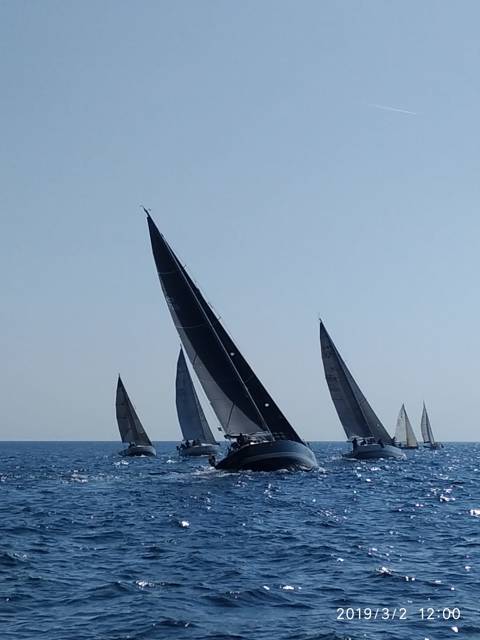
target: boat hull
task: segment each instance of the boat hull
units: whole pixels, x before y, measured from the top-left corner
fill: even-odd
[[[186,457],[196,457],[200,456],[213,455],[217,454],[218,450],[218,445],[208,444],[204,444],[196,445],[185,448],[186,447],[177,447],[180,455]]]
[[[156,451],[153,446],[143,445],[132,445],[125,449],[119,452],[119,455],[127,457],[144,456],[156,456]]]
[[[370,443],[372,444],[361,445],[350,452],[343,454],[343,457],[349,459],[370,459],[393,458],[405,458],[405,454],[397,447],[392,445],[387,444],[383,446],[376,443]]]
[[[312,450],[302,443],[288,440],[277,440],[250,444],[232,451],[214,466],[218,469],[233,471],[249,470],[256,471],[273,471],[281,469],[310,470],[317,468],[318,464]]]
[[[408,446],[410,445],[397,445],[397,448],[404,449],[417,449],[419,448],[418,445]]]
[[[428,443],[426,443],[422,446],[425,448],[432,449],[434,450],[443,448],[443,444],[439,443],[432,444]]]

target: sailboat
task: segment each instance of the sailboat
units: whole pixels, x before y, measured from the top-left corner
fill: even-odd
[[[418,449],[418,442],[415,435],[406,411],[404,404],[402,404],[397,421],[395,439],[397,446],[403,449]]]
[[[153,255],[160,282],[168,307],[186,353],[212,407],[231,445],[225,457],[217,462],[211,458],[211,462],[218,469],[234,471],[246,469],[251,470],[268,471],[285,468],[310,470],[318,466],[314,453],[295,431],[255,374],[165,239],[156,226],[148,211],[144,209],[147,219]]]
[[[116,397],[116,416],[122,442],[129,444],[128,448],[118,452],[123,456],[156,456],[156,451],[146,433],[131,402],[124,385],[119,374],[118,379]]]
[[[425,403],[423,403],[423,408],[421,420],[421,431],[424,442],[424,446],[433,449],[443,448],[442,444],[435,441],[432,430],[428,414],[426,408]]]
[[[346,365],[322,322],[320,322],[320,335],[321,351],[327,384],[336,410],[347,437],[352,442],[353,450],[342,455],[346,458],[365,459],[387,458],[388,457],[401,458],[405,456],[398,447],[394,446],[393,441],[361,391]]]
[[[176,385],[176,404],[178,419],[184,440],[177,448],[181,455],[188,456],[216,455],[218,446],[206,419],[193,384],[182,349],[181,348],[177,362]]]

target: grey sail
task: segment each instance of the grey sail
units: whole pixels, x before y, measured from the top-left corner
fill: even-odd
[[[404,404],[402,404],[397,421],[395,437],[396,441],[400,443],[404,443],[408,447],[417,447],[418,443],[409,419],[405,408]]]
[[[423,409],[421,421],[421,430],[422,436],[424,443],[429,444],[435,444],[435,439],[434,439],[432,430],[425,404],[423,404]]]
[[[386,444],[392,444],[392,439],[371,407],[355,381],[323,324],[320,322],[320,334],[321,350],[326,379],[333,402],[342,425],[348,438],[371,438],[380,439]]]
[[[183,352],[181,349],[180,351],[177,363],[176,384],[176,405],[179,422],[183,436],[185,440],[198,440],[202,443],[213,444],[217,444],[205,417],[192,381]]]
[[[153,446],[145,431],[138,417],[119,375],[117,386],[116,399],[116,416],[122,442],[131,444]]]

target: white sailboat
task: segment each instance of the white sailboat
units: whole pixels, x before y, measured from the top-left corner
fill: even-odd
[[[402,404],[397,421],[395,439],[398,447],[405,449],[418,449],[418,442],[415,435],[406,411],[404,404]]]
[[[425,403],[423,403],[423,408],[421,420],[421,431],[424,442],[424,446],[433,449],[437,449],[443,447],[443,445],[435,441],[432,430],[428,414],[426,408]]]

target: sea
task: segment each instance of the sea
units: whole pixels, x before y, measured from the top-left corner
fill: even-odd
[[[157,443],[158,458],[122,458],[118,454],[120,443],[55,442],[29,443],[3,442],[0,447],[0,639],[25,640],[325,640],[370,639],[427,640],[480,638],[480,444],[446,443],[444,449],[409,451],[406,460],[353,461],[342,459],[345,443],[312,443],[320,468],[312,472],[218,472],[204,459],[179,459],[174,443]]]

